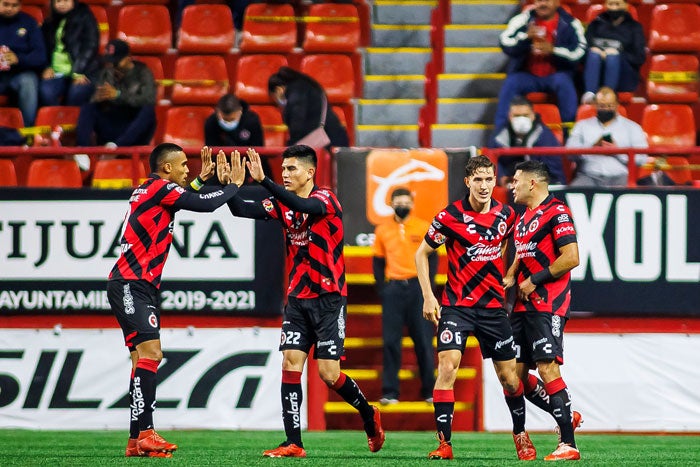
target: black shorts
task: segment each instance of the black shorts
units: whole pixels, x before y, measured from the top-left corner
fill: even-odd
[[[527,364],[532,368],[537,362],[555,360],[558,364],[563,365],[563,337],[564,329],[567,319],[563,317],[544,312],[528,311],[512,313],[510,318],[516,345],[518,352],[517,360]]]
[[[160,321],[159,294],[157,288],[148,282],[140,280],[129,281],[121,280],[109,280],[107,286],[107,293],[109,302],[113,312],[123,332],[125,344],[132,352],[136,345],[149,340],[160,339]]]
[[[473,334],[479,342],[483,359],[491,358],[496,361],[504,361],[514,359],[516,354],[510,323],[507,314],[503,308],[491,309],[460,307],[442,307],[437,334],[438,338],[437,351],[452,350],[460,350],[463,354],[469,334]]]
[[[313,358],[318,359],[339,360],[344,354],[344,346],[346,319],[346,298],[336,293],[322,295],[316,298],[300,299],[290,296],[284,311],[279,350],[301,350],[309,354],[311,346],[316,345]]]

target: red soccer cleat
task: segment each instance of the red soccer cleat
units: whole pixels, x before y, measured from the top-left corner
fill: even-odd
[[[582,416],[580,412],[576,411],[572,411],[572,424],[574,431],[578,428],[580,427],[583,422]],[[556,428],[555,426],[555,431],[558,435],[558,443],[561,443],[561,435],[559,426],[557,426]]]
[[[281,445],[276,448],[264,451],[263,454],[264,457],[278,458],[279,457],[297,457],[302,458],[306,457],[306,451],[302,448],[295,444],[291,443],[287,445]]]
[[[168,442],[152,429],[146,430],[140,432],[137,442],[137,446],[139,450],[149,457],[161,457],[159,456],[152,456],[151,453],[170,453],[178,449],[178,445]]]
[[[141,451],[138,447],[138,443],[137,439],[133,438],[129,438],[125,453],[125,457],[159,457],[168,458],[172,457],[172,454],[168,452],[145,452]]]
[[[432,460],[451,460],[454,458],[451,444],[445,441],[443,433],[438,433],[437,436],[438,440],[440,443],[436,450],[432,451],[428,454],[428,458]]]
[[[578,449],[564,443],[560,443],[555,451],[548,455],[544,457],[545,462],[546,461],[577,460],[580,460],[580,453]]]
[[[374,413],[373,418],[375,436],[368,436],[368,444],[370,452],[378,452],[382,447],[384,443],[385,439],[385,433],[381,425],[381,419],[380,412],[378,408],[373,406]]]
[[[527,432],[523,430],[523,432],[517,434],[513,434],[513,437],[516,448],[517,453],[519,460],[536,460],[536,449],[531,441]]]

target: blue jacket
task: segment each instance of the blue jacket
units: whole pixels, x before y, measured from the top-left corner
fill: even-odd
[[[533,147],[561,147],[562,145],[550,129],[542,123],[540,117],[537,113],[532,128],[519,144],[515,140],[515,135],[508,120],[506,126],[495,129],[493,136],[487,147],[492,148]],[[544,156],[530,155],[529,159],[543,162],[550,171],[550,184],[566,184],[567,182],[564,174],[562,161],[561,157],[555,156]],[[525,156],[502,156],[498,158],[498,176],[513,176],[515,172],[515,165],[525,160]]]
[[[559,19],[554,40],[552,56],[552,63],[556,70],[573,74],[579,62],[585,55],[587,45],[583,26],[579,20],[573,17],[560,7],[557,9]],[[535,20],[535,10],[529,10],[513,17],[509,22],[506,28],[500,36],[499,42],[504,53],[510,57],[506,73],[511,73],[525,70],[527,59],[530,53],[532,42],[527,36],[527,31],[529,23]]]
[[[9,19],[4,18],[0,19],[0,45],[4,45],[17,55],[19,62],[10,69],[9,73],[17,73],[23,71],[32,70],[40,72],[46,67],[46,53],[42,33],[36,21],[29,15],[21,11],[17,15]]]

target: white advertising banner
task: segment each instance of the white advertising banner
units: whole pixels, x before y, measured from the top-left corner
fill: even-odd
[[[571,392],[573,409],[581,412],[584,420],[583,431],[678,432],[700,432],[700,399],[697,394],[700,383],[700,367],[696,361],[700,352],[700,335],[690,334],[572,334],[565,336],[565,365],[561,367],[563,377]],[[484,428],[489,431],[507,431],[512,429],[512,422],[503,397],[502,389],[496,378],[491,361],[484,361]],[[526,428],[530,431],[551,431],[555,425],[553,417],[527,402]]]
[[[43,330],[21,330],[1,329],[0,337],[0,428],[55,429],[128,429],[129,418],[127,396],[131,364],[120,329]],[[158,370],[157,406],[154,418],[157,429],[282,429],[280,393],[281,373],[281,354],[278,350],[280,330],[271,328],[243,328],[209,329],[162,329],[161,336],[165,357]],[[302,428],[307,427],[307,412],[302,406]]]

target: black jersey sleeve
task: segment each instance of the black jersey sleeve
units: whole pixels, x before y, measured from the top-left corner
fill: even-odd
[[[194,192],[183,190],[179,198],[173,204],[173,208],[198,212],[212,212],[235,196],[238,191],[238,186],[234,184],[230,184],[215,190],[206,192]]]
[[[277,184],[267,177],[266,176],[260,184],[272,193],[274,197],[293,211],[298,212],[316,215],[324,215],[327,213],[325,204],[321,200],[312,197],[308,198],[303,198],[285,189],[284,187]]]
[[[239,196],[235,196],[227,202],[230,212],[235,216],[256,219],[269,219],[270,217],[261,203],[257,201],[247,200],[244,199]]]

